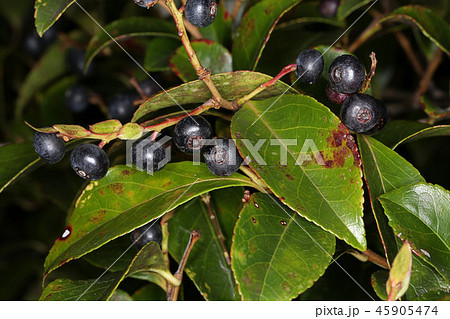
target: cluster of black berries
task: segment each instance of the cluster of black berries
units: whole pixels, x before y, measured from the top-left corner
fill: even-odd
[[[366,134],[373,134],[379,131],[386,125],[388,118],[388,113],[384,104],[371,96],[366,94],[357,93],[362,87],[365,81],[365,68],[359,59],[352,55],[345,54],[338,57],[331,64],[328,71],[328,76],[329,82],[327,86],[326,93],[329,99],[333,102],[342,105],[340,114],[341,120],[348,129],[357,133]],[[297,67],[296,73],[301,82],[312,84],[318,81],[322,74],[324,67],[324,60],[322,54],[318,51],[314,49],[301,51],[296,61]]]
[[[98,180],[104,177],[109,169],[110,163],[107,155],[104,150],[97,146],[92,144],[83,144],[75,147],[72,151],[70,158],[70,163],[75,172],[82,178],[90,180]],[[34,136],[33,145],[37,154],[46,162],[51,164],[58,163],[64,157],[66,150],[65,142],[62,138],[58,137],[56,133],[46,133],[36,132]]]
[[[218,176],[228,176],[236,172],[244,161],[239,153],[233,140],[227,139],[212,139],[212,128],[208,121],[202,116],[190,116],[184,118],[178,122],[174,129],[173,140],[176,147],[183,153],[193,154],[194,152],[203,153],[207,167],[214,174]],[[157,141],[151,141],[148,137],[142,141],[134,143],[131,149],[131,157],[133,164],[140,169],[155,172],[161,170],[167,162],[167,154],[165,148]]]

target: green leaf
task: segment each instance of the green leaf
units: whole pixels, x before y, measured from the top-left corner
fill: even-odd
[[[157,286],[152,284],[149,284],[136,291],[132,296],[132,299],[136,301],[163,301],[167,300],[166,294],[164,290],[163,290]]]
[[[193,41],[192,46],[203,66],[211,71],[211,74],[225,73],[232,71],[232,57],[230,52],[225,47],[218,43],[207,40],[201,40],[199,41]],[[184,46],[180,46],[175,52],[173,56],[170,59],[170,66],[172,71],[185,82],[196,80],[198,77],[190,62]]]
[[[202,80],[196,80],[176,87],[160,93],[152,97],[141,105],[134,115],[132,121],[136,122],[144,116],[151,112],[168,107],[180,104],[188,104],[203,103],[211,97],[211,93]],[[221,74],[213,75],[212,80],[223,97],[228,100],[233,100],[241,97],[251,92],[260,85],[272,79],[272,77],[261,73],[248,71],[238,71]],[[296,94],[298,93],[283,82],[279,81],[256,96],[259,98],[265,98],[282,94],[287,91],[288,94]]]
[[[450,234],[448,230],[450,226],[450,193],[439,186],[422,183],[418,183],[400,188],[392,191],[381,196],[380,200],[385,212],[389,219],[389,223],[400,238],[410,242],[412,248],[424,260],[432,265],[448,280],[450,276]]]
[[[172,55],[179,46],[179,40],[168,37],[157,37],[152,40],[147,47],[145,56],[144,61],[144,67],[148,72],[169,71],[170,69],[169,64],[169,60]]]
[[[394,149],[400,145],[402,144],[411,142],[419,140],[425,138],[433,137],[446,136],[450,136],[450,125],[439,125],[437,126],[429,127],[414,133],[404,138],[397,143],[392,149]]]
[[[374,138],[362,135],[358,135],[358,143],[363,165],[364,175],[368,188],[370,196],[370,202],[382,243],[385,250],[385,254],[389,264],[393,262],[394,258],[397,253],[397,246],[392,228],[388,225],[388,221],[379,202],[376,199],[381,195],[393,190],[409,184],[425,181],[418,171],[406,160]]]
[[[242,155],[251,157],[250,166],[282,201],[301,215],[342,239],[355,248],[362,250],[366,249],[365,232],[362,219],[362,209],[363,195],[359,154],[353,138],[335,115],[327,108],[309,96],[297,95],[285,96],[250,102],[236,113],[232,121],[232,134]],[[259,155],[252,154],[249,149],[250,144],[260,146]]]
[[[233,45],[233,65],[235,70],[255,70],[265,45],[269,39],[272,32],[279,19],[288,11],[298,4],[302,0],[262,0],[249,9],[244,16],[241,23],[235,33],[235,37]]]
[[[430,125],[423,123],[414,121],[398,120],[394,120],[388,122],[385,128],[379,133],[373,136],[375,138],[382,143],[388,147],[392,148],[405,138],[426,128],[430,127]]]
[[[45,288],[40,300],[66,301],[73,300],[108,300],[112,295],[122,280],[126,277],[141,272],[151,272],[161,274],[175,279],[168,270],[162,253],[158,243],[154,242],[150,242],[139,251],[125,270],[125,271],[114,273],[108,273],[100,278],[80,281],[74,281],[67,279],[59,279],[51,283]]]
[[[448,54],[450,54],[450,29],[447,23],[442,18],[435,14],[432,10],[422,6],[414,5],[409,5],[398,8],[389,15],[381,20],[380,21],[381,23],[393,21],[408,22],[412,23],[418,27],[426,37],[427,37]]]
[[[389,274],[389,278],[386,284],[386,291],[388,295],[388,300],[392,301],[397,300],[405,294],[409,287],[410,278],[411,274],[411,266],[412,262],[411,249],[408,243],[405,243],[399,251],[394,260],[391,268]]]
[[[79,258],[112,240],[125,234],[143,225],[197,196],[203,193],[216,189],[234,186],[252,186],[253,184],[249,179],[237,174],[224,178],[212,175],[204,164],[194,166],[191,162],[182,162],[178,163],[169,163],[164,169],[151,176],[145,172],[138,171],[125,166],[119,166],[112,168],[102,180],[93,182],[88,185],[77,201],[66,230],[67,235],[56,240],[45,262],[45,274],[49,273],[63,264],[73,259]]]
[[[425,96],[421,96],[421,103],[425,113],[434,121],[432,122],[439,120],[441,121],[450,118],[450,110],[449,108],[445,109],[442,109],[436,105],[429,99]]]
[[[76,1],[74,0],[36,0],[35,5],[35,23],[37,31],[42,37],[45,31],[49,29],[61,16],[68,7]]]
[[[232,250],[232,266],[238,285],[242,300],[290,300],[313,285],[316,280],[324,273],[330,262],[335,248],[335,240],[334,236],[302,218],[271,196],[258,193],[253,195],[240,214],[236,227]]]
[[[450,282],[442,277],[432,266],[425,262],[414,254],[412,256],[412,266],[411,273],[410,288],[406,293],[408,300],[423,300],[421,301],[439,300],[450,295]]]
[[[358,9],[373,1],[374,0],[341,0],[338,8],[337,15],[337,19],[339,20],[343,20],[347,17],[352,13]]]
[[[0,147],[0,193],[4,191],[10,184],[18,178],[29,169],[36,165],[40,161],[31,143],[24,143],[22,144],[13,144],[7,145]]]
[[[199,30],[205,39],[208,39],[219,43],[228,48],[231,43],[233,21],[231,17],[224,7],[223,3],[218,3],[218,10],[215,18],[213,23],[209,27],[200,28]]]
[[[122,290],[118,289],[116,289],[113,294],[110,298],[109,300],[112,301],[133,301],[133,298],[126,292]]]
[[[27,76],[20,88],[15,111],[16,118],[20,118],[26,105],[30,102],[34,95],[51,82],[66,72],[66,61],[63,47],[58,42],[48,49],[44,55]]]
[[[385,270],[379,270],[372,274],[371,279],[371,283],[374,290],[377,295],[380,299],[384,301],[387,300],[388,296],[386,290],[386,283],[389,277],[389,271]]]
[[[196,198],[182,207],[178,208],[172,218],[168,221],[169,227],[169,252],[176,261],[180,262],[189,240],[191,230],[197,230],[200,234],[200,238],[194,246],[188,259],[186,264],[185,271],[197,287],[206,300],[235,300],[235,290],[233,274],[230,267],[227,262],[220,244],[220,242],[205,205],[200,198]]]
[[[145,36],[160,36],[178,38],[176,28],[172,22],[166,21],[160,19],[143,17],[131,17],[117,20],[104,27],[105,31],[101,30],[94,38],[92,38],[86,50],[85,63],[85,71],[94,58],[94,57],[110,44],[116,42],[132,37]],[[110,34],[113,38],[112,40]]]

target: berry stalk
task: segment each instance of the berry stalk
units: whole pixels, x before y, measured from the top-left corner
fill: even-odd
[[[166,0],[165,3],[168,7],[171,14],[174,19],[178,32],[178,33],[188,55],[190,63],[191,63],[199,78],[199,79],[203,81],[210,91],[212,95],[214,103],[214,107],[217,108],[223,107],[224,109],[235,110],[234,109],[231,103],[223,98],[212,81],[211,76],[211,71],[203,67],[196,54],[195,50],[193,49],[188,36],[186,30],[183,20],[183,16],[176,6],[173,0]]]

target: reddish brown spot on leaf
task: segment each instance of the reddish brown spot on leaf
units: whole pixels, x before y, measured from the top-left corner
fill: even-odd
[[[282,226],[287,226],[287,222],[283,220],[281,220],[280,223]]]
[[[294,177],[289,174],[286,174],[286,177],[290,180],[294,180]]]
[[[255,224],[257,223],[257,220],[253,217],[251,217],[252,222]]]
[[[107,187],[112,190],[112,192],[116,194],[117,195],[122,195],[124,192],[124,187],[122,183],[113,183],[107,186]]]
[[[66,227],[61,235],[58,239],[60,241],[64,241],[66,240],[71,236],[72,232],[72,225],[71,227],[70,225]]]
[[[131,171],[130,173],[130,170],[123,170],[121,173],[121,175],[127,176],[130,175]]]
[[[94,216],[92,216],[89,218],[89,222],[92,223],[97,223],[103,220],[104,217],[106,213],[106,210],[100,210],[98,214]]]

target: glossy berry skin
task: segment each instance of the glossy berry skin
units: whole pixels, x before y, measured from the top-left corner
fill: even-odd
[[[312,49],[308,49],[310,50],[305,50],[300,53],[296,61],[297,69],[296,74],[300,81],[304,83],[312,84],[318,81],[322,74],[324,67],[324,60],[322,54],[318,50]]]
[[[243,158],[240,155],[233,140],[231,139],[217,139],[213,141],[213,145],[208,146],[207,150],[204,154],[206,164],[210,172],[218,176],[228,176],[236,172],[239,168],[243,162]]]
[[[59,138],[53,133],[47,133],[35,132],[33,140],[33,145],[36,152],[42,160],[50,164],[58,163],[64,157],[66,149],[65,143],[63,139]]]
[[[111,118],[119,120],[123,124],[130,122],[134,113],[136,109],[134,105],[134,100],[139,98],[133,94],[122,93],[114,95],[108,102],[107,105],[108,112]]]
[[[84,179],[90,180],[92,181],[99,180],[105,176],[109,168],[110,163],[107,154],[101,148],[96,145],[90,144],[83,144],[75,147],[72,152],[70,158],[70,162],[71,166],[76,173]]]
[[[135,142],[131,148],[131,159],[133,164],[140,169],[149,172],[155,172],[160,170],[168,163],[166,152],[166,148],[158,142],[151,141],[149,138],[147,138]]]
[[[329,81],[333,88],[337,91],[341,93],[350,94],[357,92],[362,86],[364,82],[365,78],[365,70],[363,65],[357,57],[350,55],[341,55],[334,60],[330,66],[328,73]]]
[[[173,138],[175,144],[180,151],[187,153],[193,153],[194,150],[199,151],[203,150],[206,139],[212,139],[212,128],[208,121],[204,117],[200,116],[193,116],[191,117],[187,117],[183,119],[175,126]]]
[[[188,0],[185,7],[185,15],[188,21],[193,25],[200,28],[206,27],[212,24],[216,16],[217,12],[217,0]]]
[[[161,245],[162,239],[162,232],[160,224],[152,221],[146,225],[136,229],[130,233],[130,241],[139,249],[140,249],[150,242],[153,241]]]
[[[384,127],[387,121],[387,111],[385,105],[380,101],[369,95],[363,94],[354,94],[347,98],[347,100],[342,104],[340,115],[342,123],[350,130],[357,133],[366,134],[372,134]]]
[[[326,18],[330,18],[336,16],[340,2],[340,0],[321,0],[319,4],[319,11],[320,15]]]
[[[86,53],[82,50],[76,49],[71,47],[68,51],[67,56],[67,61],[68,65],[72,72],[73,72],[79,75],[88,77],[92,75],[93,71],[94,65],[93,63],[90,64],[86,72],[84,72],[85,54]]]
[[[140,7],[149,8],[155,5],[156,4],[156,0],[133,0],[136,4],[140,6]]]
[[[351,94],[347,94],[338,92],[329,84],[327,84],[326,90],[326,94],[329,100],[334,103],[339,104],[343,104],[345,101]]]
[[[79,85],[74,85],[68,89],[65,93],[65,103],[68,109],[75,113],[80,113],[86,110],[89,104],[89,91],[86,87]]]

